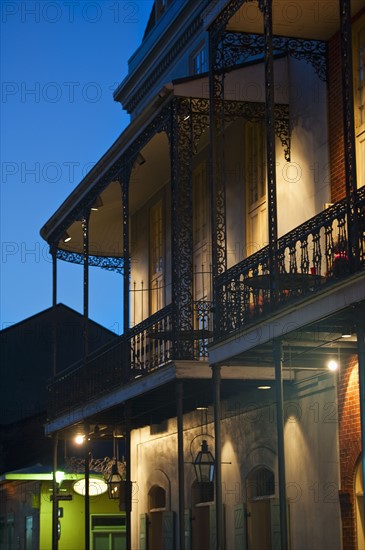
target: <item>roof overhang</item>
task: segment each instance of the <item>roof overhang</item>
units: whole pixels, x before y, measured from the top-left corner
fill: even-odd
[[[275,0],[272,5],[273,32],[274,36],[282,36],[312,40],[329,40],[339,29],[339,2],[323,0],[313,3],[308,1],[300,2],[293,2],[286,0]],[[242,1],[242,4],[230,18],[226,26],[227,31],[257,34],[263,34],[263,16],[259,8],[258,2]],[[204,26],[207,30],[214,24],[218,16],[224,12],[230,2],[218,0],[210,4],[204,14]],[[351,13],[353,18],[364,9],[364,0],[351,0]]]

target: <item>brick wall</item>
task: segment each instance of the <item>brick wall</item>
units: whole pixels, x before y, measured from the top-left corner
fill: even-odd
[[[338,392],[339,426],[340,466],[341,480],[340,501],[342,522],[343,542],[343,550],[356,550],[356,532],[354,490],[354,478],[356,466],[361,450],[360,418],[359,399],[358,368],[357,362],[354,360],[342,367],[338,377]]]
[[[331,197],[332,203],[341,200],[345,195],[345,172],[344,153],[343,130],[342,88],[341,62],[340,41],[340,37],[338,33],[329,41],[328,48],[328,106],[329,128],[329,149],[330,167]]]

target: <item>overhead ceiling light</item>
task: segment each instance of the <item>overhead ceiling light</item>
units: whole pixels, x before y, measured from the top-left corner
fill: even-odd
[[[267,385],[260,385],[262,386],[257,386],[257,389],[262,390],[267,390],[271,389],[271,386]]]
[[[84,442],[86,438],[84,434],[79,434],[75,436],[74,440],[77,445],[82,445]]]
[[[93,211],[97,211],[103,206],[103,202],[100,196],[98,196],[93,204],[92,203],[91,210]]]
[[[352,327],[348,326],[346,326],[342,331],[341,337],[344,338],[351,338],[353,331],[352,332]]]
[[[63,234],[62,241],[65,243],[69,242],[71,240],[71,236],[66,232]]]
[[[140,153],[139,152],[135,160],[134,165],[138,165],[139,166],[143,165],[146,161],[146,160],[142,154]]]

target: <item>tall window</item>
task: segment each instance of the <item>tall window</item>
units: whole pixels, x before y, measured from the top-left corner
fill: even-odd
[[[359,187],[365,184],[364,173],[365,175],[365,14],[353,25],[353,62],[354,84],[355,125],[356,146],[357,168],[357,183]]]
[[[245,126],[245,168],[246,190],[247,218],[247,224],[246,228],[247,236],[246,243],[247,251],[247,255],[250,255],[267,244],[267,209],[266,190],[265,139],[264,125],[262,121],[253,123],[247,122]]]
[[[210,291],[210,271],[211,259],[209,255],[209,230],[208,189],[205,163],[202,163],[193,170],[193,236],[194,258],[194,300],[209,299]]]
[[[153,314],[164,306],[164,242],[163,211],[163,201],[159,200],[150,210],[150,293],[150,298],[151,314]]]
[[[202,46],[193,54],[191,58],[192,72],[194,74],[200,74],[205,72],[208,70],[207,65],[207,51],[205,46],[206,45]]]

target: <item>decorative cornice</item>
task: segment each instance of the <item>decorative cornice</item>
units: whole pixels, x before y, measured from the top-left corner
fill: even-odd
[[[130,100],[125,102],[123,106],[130,113],[135,109],[138,104],[143,98],[149,92],[153,86],[170,65],[171,65],[178,55],[190,41],[192,37],[202,25],[201,17],[199,15],[188,28],[175,42],[152,73],[147,76],[144,80],[144,82],[133,94]],[[113,98],[117,101],[120,101],[120,90],[117,90]]]

